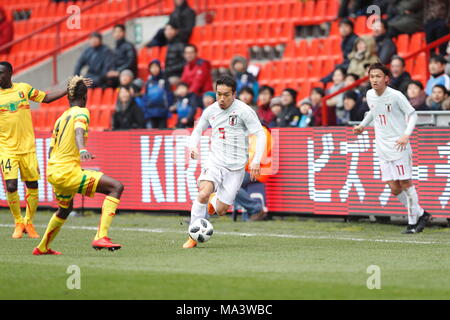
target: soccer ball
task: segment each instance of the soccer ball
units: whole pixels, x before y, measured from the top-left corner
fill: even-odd
[[[189,234],[192,239],[200,243],[206,242],[209,240],[213,233],[213,227],[211,223],[207,220],[202,218],[198,219],[193,223],[189,226]]]

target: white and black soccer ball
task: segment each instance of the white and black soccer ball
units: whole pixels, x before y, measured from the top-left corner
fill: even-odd
[[[200,243],[207,242],[211,237],[213,233],[213,227],[211,223],[207,220],[202,218],[195,220],[189,227],[189,234],[192,239]]]

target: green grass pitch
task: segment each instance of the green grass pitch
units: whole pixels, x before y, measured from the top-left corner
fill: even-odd
[[[89,246],[99,219],[98,214],[82,217],[70,217],[51,247],[62,252],[64,256],[34,256],[30,253],[39,241],[25,237],[17,240],[12,239],[12,217],[8,211],[2,209],[0,216],[0,299],[267,299],[450,299],[450,232],[446,228],[432,227],[417,235],[401,235],[404,226],[375,224],[368,222],[332,222],[291,218],[266,222],[234,222],[228,217],[212,218],[215,233],[209,242],[189,251],[180,247],[186,239],[187,217],[163,215],[124,214],[116,216],[109,234],[113,240],[125,246],[117,252],[96,251]],[[381,289],[368,290],[367,285],[369,265],[380,266]],[[80,267],[81,289],[68,289],[66,283],[70,275],[66,271],[71,264]],[[39,212],[34,221],[41,236],[50,217],[50,212]]]

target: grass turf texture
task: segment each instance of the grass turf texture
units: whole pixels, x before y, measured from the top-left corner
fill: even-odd
[[[450,233],[448,229],[437,227],[427,228],[424,233],[416,235],[401,235],[404,226],[375,224],[367,222],[327,222],[314,220],[300,221],[295,218],[257,223],[234,222],[228,217],[212,218],[215,233],[209,242],[189,251],[180,247],[186,239],[187,218],[178,216],[157,216],[134,214],[116,215],[110,233],[113,240],[124,245],[121,250],[114,252],[93,250],[90,246],[100,215],[69,218],[51,247],[62,252],[64,256],[34,256],[30,253],[40,240],[25,238],[17,240],[12,239],[12,218],[9,212],[1,211],[0,218],[0,299],[406,299],[450,299]],[[378,265],[381,270],[381,290],[369,290],[366,285],[368,265]],[[66,282],[69,276],[66,272],[69,265],[78,265],[81,271],[81,290],[67,290]],[[35,220],[36,229],[42,236],[51,214],[47,212],[39,212]]]

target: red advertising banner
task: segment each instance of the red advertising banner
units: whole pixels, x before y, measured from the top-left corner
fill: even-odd
[[[374,136],[371,130],[359,136],[352,135],[351,128],[321,127],[304,129],[286,128],[272,130],[272,161],[274,174],[266,183],[268,209],[275,213],[301,213],[335,215],[379,215],[404,214],[407,212],[380,179],[379,162],[374,150]],[[189,211],[192,201],[198,194],[196,179],[200,172],[201,165],[207,158],[210,137],[206,134],[202,137],[200,151],[201,160],[192,160],[187,157],[186,144],[190,131],[152,130],[137,130],[135,131],[93,132],[89,135],[88,148],[97,158],[86,164],[86,168],[99,170],[121,181],[126,186],[119,209],[154,211],[164,210],[175,211]],[[436,217],[450,217],[450,128],[417,128],[411,139],[414,154],[413,158],[415,183],[422,206]],[[41,206],[55,207],[51,185],[44,179],[50,133],[36,132],[37,151],[41,174],[39,197]],[[104,197],[98,194],[95,198],[84,198],[84,207],[89,208],[100,208]],[[0,184],[0,206],[7,207],[4,183]],[[75,209],[81,206],[82,196],[75,197]],[[24,199],[24,186],[19,182],[19,195]]]

